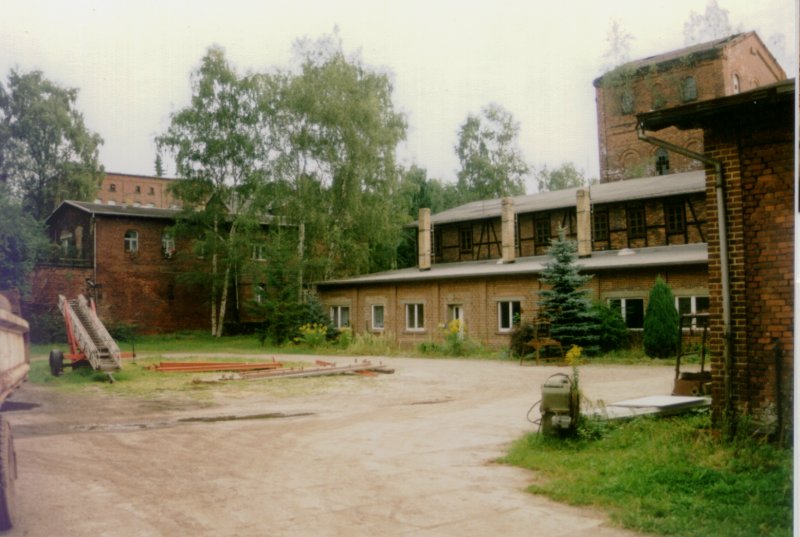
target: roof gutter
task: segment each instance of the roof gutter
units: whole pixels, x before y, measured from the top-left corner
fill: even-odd
[[[725,403],[725,411],[728,430],[732,432],[733,417],[732,394],[732,376],[733,362],[731,348],[731,310],[727,220],[727,213],[724,192],[724,179],[722,162],[663,140],[650,136],[645,133],[644,123],[640,122],[637,127],[638,139],[650,144],[687,157],[713,167],[715,171],[715,188],[717,211],[717,222],[719,234],[723,330],[723,358],[724,370],[723,375]]]

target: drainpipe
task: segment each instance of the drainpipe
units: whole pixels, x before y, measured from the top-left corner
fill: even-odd
[[[729,433],[733,431],[732,426],[733,411],[732,398],[732,379],[733,359],[731,349],[731,309],[727,225],[726,208],[724,196],[724,180],[722,162],[663,140],[646,135],[644,126],[640,123],[637,128],[637,134],[639,139],[650,144],[682,155],[714,167],[715,173],[715,189],[717,209],[717,221],[719,232],[722,298],[723,334],[723,356],[724,372],[725,416]]]

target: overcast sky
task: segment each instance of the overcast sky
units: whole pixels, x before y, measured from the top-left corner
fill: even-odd
[[[454,182],[459,165],[454,150],[458,129],[469,113],[475,113],[492,101],[508,109],[520,124],[520,144],[525,157],[532,165],[554,167],[570,161],[592,178],[599,174],[593,79],[600,75],[610,21],[615,18],[632,37],[631,60],[683,47],[683,25],[691,11],[704,13],[707,0],[395,0],[198,1],[140,0],[134,2],[3,0],[0,21],[0,72],[4,84],[10,68],[25,72],[37,69],[59,84],[80,89],[78,105],[89,128],[103,136],[100,158],[107,171],[154,175],[155,137],[167,128],[170,114],[190,102],[189,76],[211,44],[219,44],[240,73],[289,66],[293,42],[301,36],[318,37],[338,27],[346,52],[360,51],[364,63],[392,73],[396,108],[408,115],[408,137],[397,153],[402,164],[423,166],[430,176]],[[786,69],[794,69],[795,43],[796,0],[719,0],[719,6],[729,11],[731,22],[745,30],[756,30],[767,44],[773,34],[784,34],[787,51],[774,51]],[[168,163],[167,174],[174,174],[173,163]]]

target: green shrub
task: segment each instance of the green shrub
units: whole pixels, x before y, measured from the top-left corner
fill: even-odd
[[[510,338],[510,348],[511,356],[514,357],[520,358],[532,353],[532,348],[527,344],[534,338],[535,332],[535,326],[530,322],[526,321],[517,323],[512,330]]]
[[[659,275],[649,295],[649,300],[645,315],[643,329],[643,344],[646,355],[652,358],[664,358],[676,355],[678,349],[680,337],[679,330],[679,315],[675,307],[673,294],[669,286]]]
[[[608,306],[605,302],[598,301],[593,304],[593,313],[598,322],[599,328],[599,336],[598,343],[600,350],[604,353],[625,348],[629,343],[629,331],[619,311]]]

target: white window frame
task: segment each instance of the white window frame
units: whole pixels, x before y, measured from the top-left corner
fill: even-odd
[[[514,322],[514,304],[517,304],[517,308],[521,314],[521,300],[510,300],[501,300],[497,302],[498,324],[498,332],[503,333],[508,333],[512,331],[515,325]],[[507,327],[503,326],[503,310],[506,309],[508,314],[509,324]]]
[[[644,327],[629,327],[626,317],[626,310],[627,312],[626,302],[629,300],[636,300],[642,302],[642,320],[644,320],[644,316],[646,312],[646,306],[645,302],[644,297],[638,297],[635,296],[631,297],[607,297],[607,303],[610,307],[612,300],[620,300],[620,313],[624,322],[629,330],[642,330]]]
[[[162,252],[165,258],[170,259],[174,255],[176,250],[174,237],[168,233],[164,233],[162,236]]]
[[[385,308],[383,304],[373,304],[371,307],[371,322],[372,330],[377,331],[383,331],[385,327]],[[380,313],[380,321],[378,324],[376,313],[379,309]]]
[[[267,260],[266,256],[267,248],[265,244],[253,244],[251,251],[251,259],[255,261],[265,261]]]
[[[351,326],[350,313],[350,307],[347,305],[332,305],[329,310],[332,323],[335,328],[340,329]],[[343,317],[347,319],[343,323]],[[346,315],[342,314],[346,311]]]
[[[134,254],[138,252],[138,240],[139,236],[138,231],[134,230],[126,230],[124,237],[124,244],[125,252],[129,253]]]
[[[422,332],[425,330],[424,307],[424,303],[405,303],[405,309],[406,331],[411,332]]]
[[[710,297],[707,295],[693,295],[689,296],[675,296],[675,307],[680,316],[680,308],[679,301],[682,299],[690,299],[690,314],[697,314],[697,298],[703,298],[709,300]],[[687,326],[684,328],[697,328],[698,324],[697,323],[698,319],[692,319],[691,326]]]

